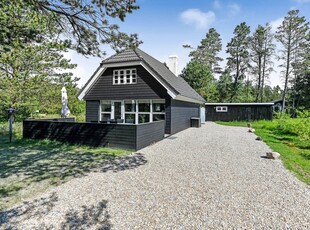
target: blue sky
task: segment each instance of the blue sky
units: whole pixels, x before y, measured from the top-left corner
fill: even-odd
[[[177,55],[179,59],[179,73],[189,60],[188,56],[189,50],[182,47],[183,44],[189,44],[196,47],[204,37],[209,28],[214,27],[221,35],[223,47],[221,55],[224,59],[227,56],[225,52],[227,42],[232,38],[234,28],[240,23],[244,21],[251,27],[252,33],[259,24],[271,23],[276,28],[290,9],[300,9],[300,16],[305,16],[308,22],[310,18],[310,0],[137,0],[140,9],[127,16],[124,22],[117,22],[120,26],[121,30],[128,33],[137,33],[143,42],[140,48],[152,56],[163,62],[167,60],[169,55]],[[79,85],[82,86],[90,77],[96,69],[101,61],[101,59],[92,57],[86,58],[71,51],[66,56],[79,66],[73,72],[76,76],[81,78]],[[274,62],[276,71],[271,74],[270,83],[273,86],[281,83],[279,74],[278,62]],[[115,53],[107,46],[103,46],[102,49],[107,51],[107,57]],[[225,62],[221,63],[224,67]]]

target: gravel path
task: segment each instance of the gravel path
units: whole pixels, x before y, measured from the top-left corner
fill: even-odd
[[[143,159],[146,163],[136,168],[115,172],[111,171],[92,173],[84,177],[74,179],[62,185],[48,191],[35,200],[9,210],[0,217],[0,225],[21,229],[153,229],[310,229],[310,188],[298,180],[288,171],[284,168],[280,160],[269,160],[261,158],[269,149],[264,143],[255,140],[255,135],[247,132],[247,128],[219,126],[213,123],[207,123],[199,129],[193,128],[188,129],[140,151]]]

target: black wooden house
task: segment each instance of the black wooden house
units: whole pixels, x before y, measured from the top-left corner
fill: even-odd
[[[86,100],[86,121],[90,122],[126,124],[136,124],[151,123],[157,121],[165,120],[165,134],[174,134],[191,126],[191,117],[200,117],[202,111],[204,111],[204,99],[181,78],[176,76],[169,70],[167,66],[139,49],[129,49],[114,55],[104,60],[80,92],[77,98]]]
[[[206,121],[243,121],[264,120],[271,120],[273,116],[273,107],[274,103],[272,102],[270,103],[205,103],[206,109]]]

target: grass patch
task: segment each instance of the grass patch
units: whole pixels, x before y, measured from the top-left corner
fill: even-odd
[[[82,176],[91,171],[105,171],[107,164],[113,170],[122,170],[130,168],[137,167],[146,161],[141,158],[134,158],[131,156],[127,156],[130,152],[123,150],[104,148],[93,148],[85,146],[73,145],[47,140],[38,140],[22,139],[22,123],[15,123],[13,127],[14,131],[13,142],[9,144],[8,131],[8,124],[0,124],[0,210],[9,207],[15,203],[32,196],[47,189],[48,187],[57,185],[68,181],[70,178]],[[120,159],[126,159],[126,162],[121,162],[117,165]]]
[[[285,167],[290,170],[302,181],[309,185],[310,185],[310,119],[308,118],[288,118],[286,119],[276,119],[272,121],[256,121],[252,122],[253,127],[256,131],[255,130],[256,135],[261,136],[263,140],[272,150],[281,153],[281,159]],[[219,124],[233,126],[238,126],[247,127],[247,122],[216,122]]]

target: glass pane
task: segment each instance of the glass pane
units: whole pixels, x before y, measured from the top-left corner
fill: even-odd
[[[135,124],[135,114],[125,114],[125,123],[134,124]]]
[[[147,101],[139,101],[139,107],[138,105],[139,112],[150,112],[150,103],[147,99]]]
[[[114,119],[121,119],[121,102],[114,102]]]
[[[102,113],[101,116],[101,121],[108,121],[110,118],[110,114],[108,113]]]
[[[165,114],[153,114],[153,121],[156,121],[165,120]]]
[[[111,112],[111,102],[109,101],[101,101],[101,111],[104,112]]]
[[[133,100],[129,100],[131,101],[125,101],[125,112],[135,112],[136,106],[135,101]]]
[[[150,115],[148,114],[139,114],[139,123],[146,123],[150,121]]]
[[[159,103],[153,102],[153,112],[165,112],[165,104],[163,103]]]

